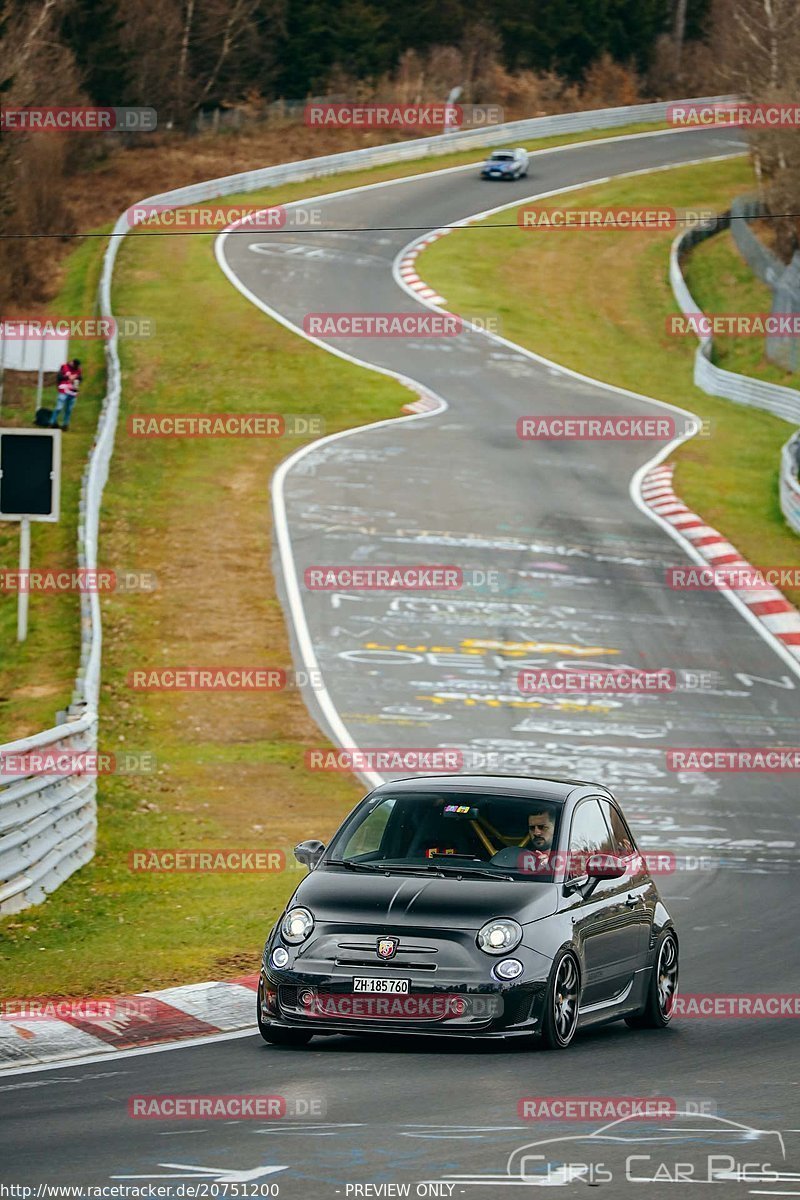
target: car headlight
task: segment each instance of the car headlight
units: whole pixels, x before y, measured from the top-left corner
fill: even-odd
[[[310,911],[303,907],[295,907],[288,910],[281,921],[280,930],[283,939],[291,944],[298,944],[306,940],[310,935],[314,926],[314,919]]]
[[[487,922],[480,930],[477,935],[477,943],[480,949],[486,953],[493,955],[505,954],[514,949],[522,939],[523,933],[521,926],[514,920],[506,918],[498,918]]]

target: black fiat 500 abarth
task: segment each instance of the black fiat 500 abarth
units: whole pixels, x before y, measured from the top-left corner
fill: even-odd
[[[313,839],[296,846],[296,858],[310,868],[266,942],[259,981],[257,1015],[262,1038],[275,1045],[303,1044],[315,1035],[387,1032],[492,1038],[534,1034],[548,1050],[567,1047],[580,1027],[622,1019],[636,1027],[663,1028],[671,1018],[678,985],[678,939],[671,920],[615,799],[604,787],[585,782],[509,776],[453,775],[396,780],[377,787],[352,811],[327,847]]]

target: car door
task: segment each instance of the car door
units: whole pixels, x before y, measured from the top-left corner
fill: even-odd
[[[565,910],[571,913],[574,937],[582,959],[584,971],[581,1004],[583,1009],[611,1001],[629,987],[639,958],[640,915],[637,911],[638,903],[629,901],[630,877],[593,880],[579,888],[571,881],[582,873],[582,867],[570,865],[564,885],[566,896]],[[581,800],[573,813],[568,845],[570,864],[581,863],[591,854],[610,855],[613,851],[612,835],[598,797]]]
[[[636,959],[631,964],[632,971],[646,966],[652,936],[655,908],[658,897],[656,888],[640,854],[626,821],[617,805],[607,798],[600,798],[600,804],[611,831],[613,848],[612,853],[625,862],[628,868],[624,881],[627,891],[626,900],[627,906],[633,909],[638,927],[638,936],[636,946]]]

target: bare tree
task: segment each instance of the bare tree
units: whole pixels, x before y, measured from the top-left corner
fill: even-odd
[[[796,84],[800,67],[800,16],[796,0],[716,0],[712,10],[713,32],[712,39],[721,80],[751,98],[773,99]]]
[[[719,80],[724,87],[754,102],[796,102],[800,80],[800,18],[796,0],[716,0],[713,10],[713,31],[712,42]],[[788,259],[798,244],[800,224],[794,214],[800,210],[800,146],[797,131],[778,127],[753,130],[749,137],[754,168],[762,199],[773,218],[770,222],[779,252]]]
[[[680,79],[681,73],[687,14],[687,0],[675,0],[675,7],[673,21],[673,31],[672,36],[674,51],[674,67],[676,78]]]
[[[9,131],[0,140],[0,227],[7,236],[0,244],[0,303],[5,307],[12,298],[17,305],[44,298],[52,281],[46,242],[31,235],[39,233],[69,233],[73,224],[68,202],[67,180],[72,153],[78,153],[77,135],[47,132]],[[71,55],[58,38],[59,25],[65,13],[66,0],[44,0],[40,3],[6,0],[0,12],[0,27],[3,33],[0,49],[0,89],[5,109],[76,104],[83,100],[78,73]]]

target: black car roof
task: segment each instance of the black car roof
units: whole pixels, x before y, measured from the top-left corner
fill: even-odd
[[[580,780],[497,774],[454,774],[405,777],[380,784],[371,795],[390,790],[411,794],[415,792],[428,793],[432,790],[454,792],[466,790],[490,791],[496,793],[523,796],[534,795],[538,798],[564,802],[575,790],[589,787],[609,796],[608,790],[603,786]]]

